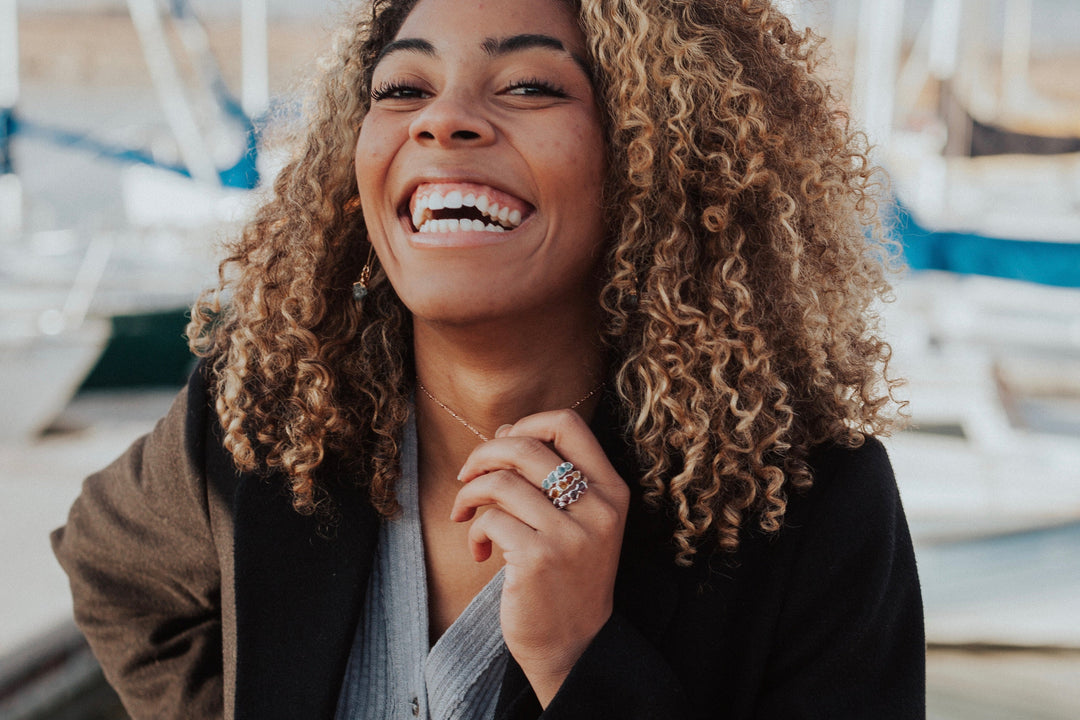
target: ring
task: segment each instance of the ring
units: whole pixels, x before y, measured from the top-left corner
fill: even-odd
[[[587,478],[574,468],[573,464],[567,461],[560,464],[542,481],[542,489],[555,507],[559,509],[564,509],[580,499],[588,488]]]

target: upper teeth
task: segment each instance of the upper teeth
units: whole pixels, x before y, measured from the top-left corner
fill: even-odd
[[[413,224],[420,232],[449,232],[461,230],[490,231],[503,231],[517,227],[522,222],[522,214],[520,210],[502,206],[482,194],[478,195],[470,192],[464,195],[459,191],[455,190],[442,194],[436,191],[417,198],[412,213]],[[432,211],[444,209],[454,209],[464,207],[475,208],[495,222],[485,223],[479,220],[433,219]]]

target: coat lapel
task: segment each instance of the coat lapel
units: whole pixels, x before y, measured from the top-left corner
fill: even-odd
[[[333,717],[374,555],[378,524],[377,515],[358,488],[339,482],[333,494],[341,520],[330,530],[320,533],[316,519],[295,512],[279,478],[264,479],[246,475],[236,493],[235,576],[237,639],[236,720],[261,720]]]

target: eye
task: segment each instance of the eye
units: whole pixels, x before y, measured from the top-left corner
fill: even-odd
[[[564,98],[568,97],[567,92],[560,87],[550,82],[538,79],[527,79],[512,83],[503,92],[508,95],[523,97],[535,97]]]
[[[371,90],[371,99],[376,102],[383,100],[392,99],[405,100],[420,99],[426,97],[427,93],[418,87],[407,83],[392,81],[388,81]]]

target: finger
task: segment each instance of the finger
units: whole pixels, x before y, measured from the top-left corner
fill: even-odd
[[[497,438],[477,446],[468,457],[459,474],[459,480],[469,482],[482,475],[505,469],[514,471],[538,488],[543,479],[557,466],[565,460],[547,445],[537,438],[521,435],[521,436]]]
[[[461,522],[470,520],[476,515],[476,509],[485,506],[495,506],[512,515],[534,529],[549,529],[552,523],[562,519],[558,516],[552,516],[550,512],[552,505],[545,495],[538,492],[535,486],[515,472],[508,470],[501,470],[480,476],[463,486],[457,494],[450,516],[452,521]]]
[[[587,467],[596,474],[611,466],[605,453],[586,422],[577,412],[568,409],[532,414],[521,419],[505,431],[504,438],[530,437],[552,446],[558,455],[571,460],[576,465],[583,468]]]
[[[475,561],[482,562],[490,558],[492,543],[499,546],[503,553],[504,558],[527,547],[529,543],[535,542],[537,531],[513,516],[496,507],[485,512],[474,520],[469,529],[468,536],[470,549]]]
[[[567,459],[588,478],[590,493],[596,492],[614,502],[618,506],[629,501],[629,488],[610,463],[602,447],[583,418],[573,410],[567,409],[534,414],[521,419],[505,432],[505,438],[510,439],[522,436],[532,437],[553,448],[558,455]]]
[[[566,459],[588,478],[591,493],[594,489],[620,506],[629,496],[628,488],[611,465],[599,443],[584,420],[575,411],[567,409],[534,414],[523,418],[513,425],[500,427],[498,437],[477,447],[466,462],[459,477],[465,481],[498,467],[511,467],[535,485],[540,486],[549,473]]]

